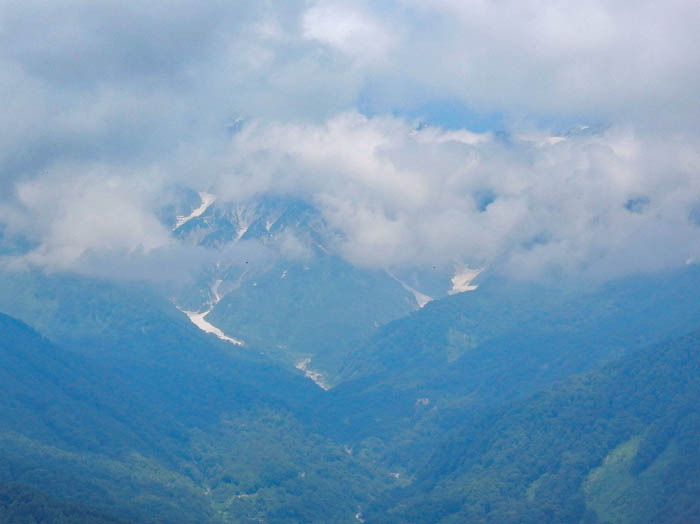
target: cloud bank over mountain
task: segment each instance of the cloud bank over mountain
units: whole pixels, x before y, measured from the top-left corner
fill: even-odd
[[[379,267],[410,263],[443,264],[461,260],[473,266],[496,265],[533,276],[542,270],[610,272],[648,270],[684,262],[698,255],[699,230],[691,215],[700,193],[699,158],[689,144],[637,136],[627,128],[611,127],[599,133],[586,134],[584,129],[567,136],[549,136],[534,131],[511,137],[507,142],[490,133],[479,134],[428,127],[415,127],[412,122],[395,118],[370,118],[348,112],[319,125],[252,123],[235,136],[230,157],[233,175],[225,175],[216,183],[222,192],[234,199],[271,189],[311,200],[342,235],[336,248],[354,263]]]
[[[61,6],[39,2],[6,2],[0,8],[0,96],[8,102],[0,118],[0,228],[3,244],[21,238],[29,253],[4,259],[54,269],[85,269],[86,259],[113,260],[104,267],[137,266],[150,256],[182,260],[181,249],[157,215],[173,185],[215,193],[220,201],[245,199],[267,193],[297,197],[316,206],[336,233],[331,248],[353,263],[373,267],[417,264],[489,266],[530,276],[559,271],[607,276],[680,265],[700,257],[700,66],[700,48],[695,44],[700,15],[692,2],[465,1],[317,2],[89,2],[74,0]],[[487,126],[445,118],[450,114],[491,115]]]

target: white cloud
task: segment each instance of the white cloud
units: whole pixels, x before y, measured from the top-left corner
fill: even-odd
[[[518,115],[585,116],[603,120],[631,120],[649,125],[676,125],[679,119],[692,127],[700,115],[700,105],[691,94],[700,86],[699,50],[696,44],[700,15],[693,2],[678,0],[662,3],[646,0],[633,2],[509,0],[496,2],[481,0],[438,0],[434,2],[405,0],[393,16],[401,16],[403,38],[390,67],[374,82],[385,91],[374,94],[380,106],[399,96],[409,100],[399,100],[399,107],[410,105],[411,99],[421,95],[416,85],[429,93],[424,98],[437,97],[456,98],[474,109]]]
[[[170,237],[154,216],[158,198],[171,183],[197,190],[216,190],[220,199],[241,199],[270,190],[300,197],[320,207],[327,221],[341,233],[335,249],[354,262],[376,266],[412,262],[501,266],[530,273],[553,267],[613,273],[678,264],[681,259],[699,257],[697,215],[699,172],[700,11],[692,1],[630,1],[454,0],[377,2],[334,0],[243,3],[224,1],[129,2],[72,0],[61,5],[31,0],[0,4],[0,98],[8,102],[0,117],[0,224],[6,233],[27,236],[35,247],[30,259],[50,267],[69,267],[89,254],[104,252],[138,253],[169,249]],[[402,115],[433,101],[447,101],[481,112],[502,114],[506,136],[421,125]],[[571,123],[609,123],[606,131],[575,130]],[[635,213],[624,207],[626,201],[648,199]]]
[[[600,273],[621,273],[682,264],[700,245],[700,231],[687,216],[700,193],[700,159],[696,152],[697,141],[673,142],[636,134],[629,128],[611,128],[599,134],[572,134],[565,140],[514,139],[515,143],[503,143],[490,134],[466,135],[433,127],[416,128],[413,122],[397,118],[369,118],[349,112],[317,126],[253,122],[234,138],[231,156],[232,172],[219,180],[219,189],[231,198],[246,198],[252,194],[273,190],[311,201],[321,209],[328,223],[342,234],[337,249],[353,262],[373,266],[418,263],[449,265],[461,260],[474,267],[500,265],[512,271],[533,274],[549,266],[570,271],[588,270]],[[641,212],[633,212],[624,204],[641,196],[649,202]],[[491,202],[482,202],[485,194]]]
[[[129,176],[94,166],[89,173],[73,175],[70,168],[30,181],[20,183],[17,188],[18,206],[13,210],[14,216],[21,216],[26,225],[23,231],[38,246],[25,257],[27,262],[54,270],[69,269],[75,267],[82,257],[90,252],[145,253],[167,246],[172,242],[168,230],[153,216],[152,195],[148,187]]]
[[[328,45],[351,57],[368,64],[385,59],[393,46],[393,35],[377,20],[370,15],[357,9],[356,5],[344,5],[335,3],[323,2],[310,7],[304,14],[302,19],[303,33],[304,38],[315,40]]]

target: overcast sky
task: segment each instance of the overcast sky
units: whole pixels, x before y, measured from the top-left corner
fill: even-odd
[[[611,275],[683,265],[700,257],[700,10],[694,0],[638,1],[483,0],[307,1],[156,0],[151,2],[6,0],[0,4],[0,150],[0,226],[5,244],[26,238],[32,250],[21,261],[50,269],[79,269],[87,255],[118,254],[114,260],[177,252],[168,228],[155,217],[169,186],[178,185],[237,201],[271,192],[303,199],[317,207],[344,239],[332,248],[352,263],[375,267],[431,262],[500,267],[518,274],[536,275],[554,271]]]

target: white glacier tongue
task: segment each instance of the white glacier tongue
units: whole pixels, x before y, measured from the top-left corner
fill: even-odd
[[[213,334],[222,340],[232,343],[239,346],[243,346],[245,342],[226,335],[223,331],[207,321],[205,317],[212,311],[215,305],[219,303],[222,297],[219,292],[220,285],[222,284],[222,280],[216,280],[210,289],[213,296],[212,300],[208,302],[209,308],[203,312],[197,312],[184,310],[178,307],[179,310],[186,314],[191,322],[201,330],[207,333]]]
[[[386,272],[389,276],[395,280],[407,291],[413,294],[414,297],[419,308],[423,308],[426,304],[434,300],[433,298],[427,295],[422,293],[404,282],[391,273],[390,271],[386,270]]]
[[[243,341],[227,336],[220,329],[208,322],[205,317],[211,312],[212,308],[204,312],[196,312],[181,310],[187,315],[191,322],[204,332],[213,334],[222,340],[227,341],[236,345],[240,346],[244,345]]]
[[[475,269],[465,268],[456,272],[456,274],[451,278],[452,287],[448,292],[449,295],[464,292],[476,290],[479,286],[471,283],[481,272],[483,269]]]
[[[202,215],[216,199],[214,195],[204,192],[200,192],[199,194],[201,201],[200,206],[194,210],[187,216],[178,216],[176,219],[176,223],[173,228],[173,232],[189,221]]]
[[[304,372],[305,376],[310,379],[320,387],[324,390],[329,390],[330,388],[326,382],[321,372],[315,371],[308,368],[312,358],[305,358],[305,359],[298,361],[295,366],[298,369]]]
[[[247,232],[251,224],[256,218],[254,210],[246,207],[237,205],[234,212],[236,225],[236,240],[240,240]]]

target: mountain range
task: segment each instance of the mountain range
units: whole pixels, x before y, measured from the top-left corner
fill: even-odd
[[[416,267],[370,269],[350,264],[335,253],[336,234],[311,205],[276,197],[235,204],[221,202],[213,195],[183,193],[159,214],[179,243],[208,255],[191,280],[175,284],[26,270],[0,273],[0,440],[0,520],[7,522],[359,522],[686,523],[700,520],[700,461],[700,267],[696,265],[602,282],[516,280],[485,268],[471,269],[456,261],[452,269]]]

